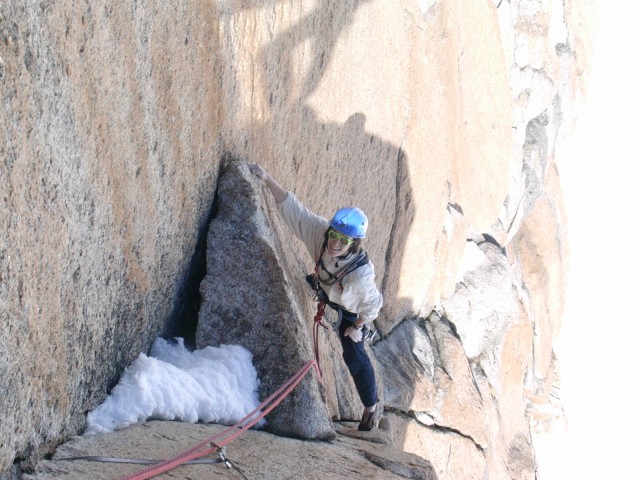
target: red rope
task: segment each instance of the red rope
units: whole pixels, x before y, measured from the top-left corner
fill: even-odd
[[[302,368],[286,381],[269,397],[251,412],[244,417],[235,424],[202,441],[198,444],[168,460],[152,465],[132,474],[125,476],[120,480],[144,480],[168,471],[184,463],[210,454],[217,453],[226,445],[234,440],[247,430],[256,424],[284,400],[288,395],[301,381],[311,369],[315,368],[320,382],[322,382],[322,372],[320,368],[318,340],[319,325],[326,329],[328,328],[322,322],[326,306],[325,302],[321,301],[318,304],[317,314],[314,318],[314,329],[313,334],[315,359],[309,361]],[[219,441],[215,441],[222,437],[226,437]]]
[[[322,383],[323,375],[320,367],[319,350],[319,325],[328,330],[328,327],[322,323],[322,321],[325,311],[326,305],[325,301],[320,300],[318,304],[316,316],[314,318],[313,340],[314,342],[314,354],[316,362],[319,379]]]

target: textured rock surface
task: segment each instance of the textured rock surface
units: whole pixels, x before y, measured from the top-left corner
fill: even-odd
[[[391,480],[396,479],[435,480],[439,479],[428,460],[388,446],[367,434],[356,434],[353,428],[338,425],[338,429],[345,431],[332,442],[311,442],[279,437],[260,431],[248,431],[227,446],[226,455],[248,478],[270,480],[297,478],[316,480],[368,479]],[[93,462],[81,460],[65,461],[60,459],[83,456],[98,456],[122,458],[161,459],[170,458],[222,430],[221,426],[209,425],[195,425],[167,422],[150,422],[131,427],[115,433],[96,437],[77,437],[59,449],[52,460],[41,462],[33,475],[25,475],[24,480],[42,480],[54,478],[67,480],[114,479],[141,470],[145,466]],[[170,478],[207,480],[224,478],[237,479],[240,475],[220,464],[208,465],[185,465],[155,478]]]
[[[543,404],[556,375],[552,345],[562,312],[566,250],[561,192],[557,186],[555,142],[571,125],[588,71],[591,1],[436,1],[334,0],[157,3],[141,1],[119,3],[58,1],[55,5],[38,2],[0,2],[0,471],[35,468],[33,463],[83,426],[85,412],[102,401],[124,368],[159,335],[194,335],[199,283],[204,273],[204,243],[223,157],[261,162],[315,212],[327,216],[345,203],[363,206],[371,220],[366,247],[374,263],[386,304],[377,325],[385,339],[373,348],[384,374],[383,392],[398,418],[394,442],[429,458],[442,478],[534,478],[525,412],[529,402]],[[270,225],[256,272],[275,271],[285,312],[293,311],[303,334],[282,377],[296,370],[310,348],[305,342],[313,313],[299,280],[310,264],[302,245],[278,243],[288,237],[270,207],[257,197]],[[303,400],[334,417],[353,418],[358,410],[336,347],[328,338],[322,348],[327,388]],[[243,342],[258,324],[246,323],[236,340]],[[401,354],[406,347],[418,361],[412,366]],[[387,356],[398,359],[396,376]],[[472,345],[473,332],[485,332]],[[450,448],[456,460],[446,464]]]
[[[181,315],[188,289],[190,264],[200,232],[208,222],[220,152],[213,132],[218,121],[213,58],[198,46],[212,42],[213,31],[201,22],[188,31],[188,24],[195,12],[157,5],[62,2],[55,5],[35,2],[0,2],[0,299],[0,471],[8,468],[15,456],[37,456],[39,445],[56,441],[83,428],[85,411],[95,407],[115,384],[121,371],[161,333],[170,334]],[[211,23],[210,10],[197,12],[203,22]]]
[[[207,273],[201,285],[202,301],[196,338],[199,349],[207,346],[233,343],[243,345],[252,353],[260,381],[260,398],[267,398],[296,371],[313,358],[311,325],[301,313],[296,297],[305,299],[304,291],[299,290],[306,283],[299,278],[288,278],[280,259],[286,259],[282,248],[269,227],[264,202],[259,198],[260,187],[251,180],[247,165],[228,160],[223,167],[217,191],[217,211],[209,229],[207,255]],[[267,419],[270,431],[305,438],[327,438],[333,436],[333,428],[314,375],[307,375],[303,382]],[[310,299],[310,289],[306,296]]]

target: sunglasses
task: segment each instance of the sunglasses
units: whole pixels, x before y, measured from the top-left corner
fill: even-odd
[[[346,246],[354,242],[354,240],[348,237],[341,234],[334,230],[330,230],[328,234],[329,238],[333,240],[338,240],[342,244],[340,245]]]

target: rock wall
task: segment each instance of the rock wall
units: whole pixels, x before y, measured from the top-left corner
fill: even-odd
[[[327,216],[344,204],[359,204],[371,218],[367,245],[386,303],[377,325],[384,339],[373,347],[383,377],[385,405],[399,418],[393,423],[409,451],[417,450],[435,465],[446,444],[433,441],[441,436],[470,445],[469,458],[492,478],[531,478],[532,455],[525,410],[529,401],[544,406],[554,372],[552,341],[561,319],[567,246],[554,148],[557,137],[570,124],[588,72],[590,1],[332,0],[161,3],[142,1],[120,3],[56,1],[0,2],[0,472],[9,470],[16,458],[24,469],[68,436],[83,429],[84,413],[102,401],[126,365],[158,335],[193,335],[207,226],[217,213],[214,196],[223,157],[259,162],[314,211]],[[289,298],[299,298],[296,283],[309,264],[301,245],[276,243],[284,232],[274,215],[266,214],[275,233],[271,261],[289,283],[281,287]],[[328,416],[354,416],[354,399],[337,397],[348,382],[336,361],[334,392],[323,393]],[[389,359],[406,351],[408,345],[421,362],[406,364],[406,377],[388,383]],[[456,476],[441,464],[439,478]],[[323,355],[331,357],[331,345],[323,346]]]
[[[213,31],[204,23],[189,29],[189,22],[197,15],[191,8],[149,4],[81,3],[69,1],[54,4],[34,2],[2,2],[0,9],[0,192],[0,339],[0,413],[0,471],[7,469],[15,457],[32,457],[43,446],[82,429],[86,411],[95,407],[116,382],[121,371],[160,334],[170,334],[186,303],[191,263],[200,231],[206,227],[212,203],[220,155],[214,67],[215,61],[202,46],[213,42]],[[215,13],[202,8],[197,14],[199,21],[214,23]]]

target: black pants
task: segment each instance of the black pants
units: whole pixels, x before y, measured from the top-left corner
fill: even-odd
[[[347,312],[343,311],[342,319],[338,331],[343,350],[343,358],[350,372],[361,400],[365,407],[370,407],[375,405],[378,399],[377,394],[377,388],[374,370],[365,349],[365,344],[364,339],[356,343],[348,336],[343,335],[347,328],[353,325],[356,316]]]

